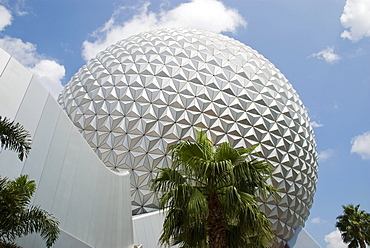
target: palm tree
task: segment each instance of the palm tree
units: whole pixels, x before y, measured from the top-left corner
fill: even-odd
[[[274,236],[270,228],[270,223],[265,215],[260,210],[255,196],[266,196],[276,190],[265,181],[271,177],[271,166],[264,161],[250,160],[249,155],[256,147],[236,149],[232,148],[228,142],[215,146],[208,140],[205,131],[197,131],[197,142],[186,141],[175,144],[169,148],[173,163],[170,168],[161,168],[156,178],[152,180],[152,189],[159,193],[163,192],[160,202],[160,208],[167,210],[160,239],[160,244],[171,245],[178,244],[182,247],[206,247],[215,248],[238,247],[268,247]]]
[[[45,241],[47,247],[51,247],[53,243],[57,240],[59,233],[58,222],[52,215],[36,206],[30,206],[30,202],[37,186],[33,180],[29,180],[27,175],[23,175],[13,180],[5,178],[0,179],[0,244],[12,243],[15,239],[15,238],[35,232],[39,232],[41,236]]]
[[[28,131],[26,131],[22,125],[13,121],[11,121],[5,117],[0,117],[0,140],[2,149],[9,149],[14,151],[18,153],[18,156],[21,161],[27,156],[31,148],[31,141],[30,136]]]
[[[59,235],[58,221],[52,215],[36,206],[29,205],[36,188],[36,184],[33,180],[29,180],[27,175],[23,175],[13,180],[6,178],[0,178],[0,247],[14,248],[19,247],[13,241],[18,237],[39,231],[41,236],[45,241],[47,247],[51,247],[57,239]],[[27,156],[31,148],[31,139],[28,131],[20,124],[0,116],[0,136],[1,148],[16,151],[20,160]]]
[[[360,246],[360,248],[366,248],[366,244],[370,246],[370,214],[365,212],[364,210],[359,210],[360,205],[354,206],[351,203],[347,206],[342,206],[344,214],[337,217],[336,227],[338,228],[341,233],[342,238],[344,243],[349,243],[348,248],[356,248]]]

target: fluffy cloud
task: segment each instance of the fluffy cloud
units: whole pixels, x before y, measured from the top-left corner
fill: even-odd
[[[29,42],[25,42],[20,39],[6,36],[0,39],[0,47],[9,53],[23,65],[29,69],[51,93],[56,99],[63,87],[61,81],[65,75],[65,71],[64,66],[60,65],[56,61],[45,58],[45,56],[38,54],[36,45]],[[0,5],[0,31],[3,31],[6,26],[10,25],[13,18],[10,11],[5,8],[6,7]],[[27,13],[20,10],[23,5],[23,1],[19,0],[13,2],[16,15],[23,15]]]
[[[318,155],[318,159],[320,162],[324,161],[328,159],[334,155],[334,150],[330,149],[326,149],[328,150],[321,151]]]
[[[4,7],[5,6],[0,5],[0,31],[3,31],[5,27],[11,24],[12,20],[12,16],[10,11]]]
[[[29,42],[24,42],[20,39],[6,36],[0,40],[0,47],[9,53],[23,65],[29,69],[50,92],[55,99],[63,88],[61,81],[65,75],[65,71],[64,66],[60,65],[56,61],[45,58],[45,56],[38,54],[36,45]]]
[[[311,57],[316,57],[316,58],[324,60],[329,63],[333,63],[332,64],[337,62],[342,58],[339,55],[334,53],[334,48],[332,47],[326,47],[328,48],[324,49],[317,53],[312,54]]]
[[[124,22],[118,21],[123,12],[126,8],[119,8],[112,16],[108,22],[99,29],[95,31],[92,36],[97,40],[92,42],[88,41],[83,41],[83,50],[82,54],[85,60],[92,58],[99,52],[103,50],[108,46],[115,43],[120,40],[141,32],[153,29],[169,27],[189,27],[208,30],[216,32],[236,32],[237,28],[246,26],[246,22],[236,9],[228,8],[221,2],[217,0],[191,0],[190,2],[181,4],[173,9],[167,11],[163,10],[158,13],[155,13],[148,10],[149,2],[145,3],[141,8],[135,9],[138,13],[128,20]]]
[[[325,242],[328,243],[327,248],[347,248],[347,245],[344,243],[343,242],[341,238],[341,234],[340,234],[339,230],[336,230],[327,235],[325,235]]]
[[[363,159],[370,159],[370,131],[361,135],[354,137],[351,142],[352,143],[351,152],[351,153],[355,153],[359,154],[362,158]]]
[[[355,42],[365,37],[370,37],[370,20],[369,16],[370,10],[370,0],[347,0],[344,9],[342,16],[340,18],[341,23],[344,28],[350,30],[345,30],[341,35],[342,38],[347,38]]]
[[[326,222],[327,221],[323,220],[319,217],[314,217],[316,218],[313,218],[310,222],[314,224],[321,224]]]
[[[61,91],[62,91],[63,87],[60,81],[62,80],[65,75],[65,67],[52,60],[43,59],[29,69],[50,92],[52,96],[53,96],[56,100]]]
[[[0,47],[9,53],[23,65],[27,67],[31,67],[30,66],[35,64],[40,59],[40,55],[37,54],[35,45],[29,42],[23,42],[21,39],[9,37],[10,36],[5,36],[4,38],[0,39]]]
[[[310,123],[312,127],[316,128],[318,127],[322,127],[325,125],[315,122],[317,121],[313,121]]]

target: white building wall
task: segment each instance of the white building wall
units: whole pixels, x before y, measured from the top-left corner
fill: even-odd
[[[46,90],[33,78],[31,73],[0,48],[0,115],[14,119],[30,131],[32,138],[32,149],[27,159],[22,162],[17,158],[17,154],[11,151],[1,151],[0,156],[0,175],[12,179],[22,174],[26,174],[37,183],[37,189],[32,203],[50,212],[60,221],[61,235],[55,247],[61,247],[128,248],[133,246],[133,234],[131,212],[130,181],[129,172],[116,173],[106,168],[56,102]],[[24,247],[41,247],[45,245],[36,234],[19,240],[19,244]]]
[[[137,244],[141,244],[143,248],[161,248],[165,246],[159,246],[158,241],[161,235],[163,223],[164,221],[166,212],[160,211],[156,211],[150,213],[142,214],[133,216],[133,221],[134,243]],[[294,235],[287,243],[286,247],[293,248],[322,248],[310,235],[301,225],[295,231]],[[177,245],[172,247],[178,247]]]
[[[299,226],[295,231],[295,233],[293,237],[288,241],[287,246],[291,248],[322,248],[302,226]]]
[[[158,244],[159,237],[160,239],[163,224],[165,216],[165,212],[161,211],[157,211],[133,216],[133,220],[134,242],[136,244],[141,244],[143,248],[156,248],[163,247]]]

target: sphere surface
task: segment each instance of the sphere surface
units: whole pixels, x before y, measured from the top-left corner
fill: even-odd
[[[260,206],[272,222],[273,228],[279,238],[286,241],[293,235],[295,229],[307,219],[313,200],[317,179],[317,157],[315,141],[307,113],[298,95],[284,76],[274,65],[253,49],[231,38],[210,32],[186,28],[173,28],[146,32],[133,36],[107,48],[79,70],[65,87],[59,99],[61,105],[106,166],[116,170],[131,170],[131,177],[133,213],[137,214],[157,209],[158,201],[148,187],[150,180],[155,177],[156,167],[166,167],[171,162],[166,152],[168,146],[186,139],[194,139],[196,128],[208,129],[211,140],[216,144],[227,141],[234,147],[247,147],[259,144],[260,156],[268,160],[274,167],[272,183],[281,191],[279,202],[271,197]]]

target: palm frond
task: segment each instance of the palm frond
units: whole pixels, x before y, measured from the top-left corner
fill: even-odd
[[[197,131],[197,142],[184,141],[171,146],[168,150],[173,162],[170,168],[162,168],[156,178],[152,180],[152,189],[156,192],[163,194],[160,200],[160,209],[168,209],[159,243],[167,245],[177,244],[181,247],[209,247],[211,242],[221,242],[230,247],[268,247],[273,237],[268,219],[260,210],[256,198],[257,194],[265,195],[274,193],[275,189],[265,181],[271,177],[272,167],[264,161],[250,160],[250,153],[254,151],[256,147],[237,149],[232,148],[228,142],[215,146],[208,139],[205,131]]]
[[[189,214],[186,209],[170,208],[167,213],[163,226],[162,233],[159,242],[160,244],[169,246],[178,244],[182,247],[207,247],[204,237],[206,236],[205,229],[203,222],[195,222],[191,221],[188,217]]]
[[[59,233],[58,222],[52,215],[43,210],[38,207],[30,206],[30,201],[35,191],[36,186],[34,181],[27,178],[29,177],[25,175],[13,180],[9,180],[6,178],[0,180],[0,242],[11,244],[16,238],[30,233],[39,232],[42,238],[45,240],[47,247],[51,247],[58,237]]]
[[[186,181],[183,176],[179,173],[179,171],[171,169],[172,168],[162,168],[158,169],[160,170],[156,177],[156,178],[151,181],[151,189],[155,191],[156,192],[165,192],[170,190],[181,184],[185,183]]]
[[[238,150],[230,146],[230,144],[226,142],[224,142],[217,146],[215,153],[215,161],[223,161],[228,160],[232,163],[236,163],[236,161],[240,158],[240,154]]]
[[[0,248],[21,248],[23,247],[19,246],[13,242],[1,242],[0,240]]]
[[[0,116],[0,140],[2,149],[9,149],[14,151],[18,153],[18,157],[22,162],[25,156],[27,157],[31,148],[31,141],[29,132],[19,123],[15,123],[14,121],[10,121],[8,118]]]
[[[340,231],[343,242],[349,243],[348,247],[365,247],[365,244],[370,245],[370,214],[363,210],[359,210],[360,205],[355,205],[350,204],[346,206],[342,206],[344,214],[338,216],[337,219],[336,226]]]
[[[36,232],[40,233],[41,238],[45,241],[47,247],[51,247],[55,243],[58,238],[60,231],[58,227],[59,223],[53,216],[46,211],[41,209],[37,206],[31,206],[27,212],[21,217],[22,223],[26,223],[23,227],[23,234],[27,235],[25,234]]]
[[[203,222],[207,219],[208,213],[208,206],[207,197],[198,189],[194,189],[191,195],[190,194],[189,200],[187,204],[187,210],[189,213],[189,221],[196,223]]]

